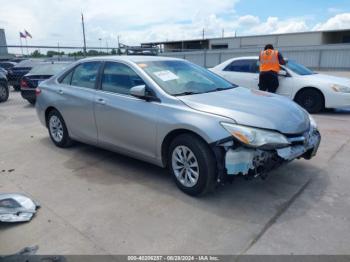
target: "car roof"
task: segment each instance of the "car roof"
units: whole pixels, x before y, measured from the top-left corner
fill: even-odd
[[[154,56],[101,56],[97,57],[85,58],[81,60],[79,60],[80,62],[95,61],[102,61],[100,60],[109,61],[123,61],[136,63],[143,62],[162,61],[178,61],[183,59],[174,58],[170,57]]]
[[[232,61],[235,60],[248,60],[259,59],[259,56],[246,56],[242,57],[236,57],[231,59]]]

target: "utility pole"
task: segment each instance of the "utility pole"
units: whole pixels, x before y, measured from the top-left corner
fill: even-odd
[[[224,27],[222,30],[222,38],[224,38],[224,32],[225,34],[224,29]]]
[[[106,39],[106,43],[107,53],[108,56],[109,50],[108,39]]]
[[[82,22],[83,38],[84,45],[83,50],[84,56],[86,56],[86,44],[85,29],[84,20],[83,13],[81,14]]]
[[[205,38],[205,29],[203,28],[202,35],[203,41]]]
[[[117,40],[118,44],[117,42],[118,46],[118,53],[117,51],[118,55],[121,55],[120,46],[120,35],[117,35]]]
[[[97,39],[100,41],[100,52],[102,55],[102,38]]]

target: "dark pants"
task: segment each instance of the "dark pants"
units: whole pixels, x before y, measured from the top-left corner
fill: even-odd
[[[270,71],[266,71],[268,72],[261,72],[259,76],[259,89],[263,91],[267,91],[273,93],[275,93],[279,85],[278,75],[276,72]]]

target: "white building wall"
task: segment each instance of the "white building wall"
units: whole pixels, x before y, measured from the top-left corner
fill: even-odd
[[[291,34],[279,35],[277,41],[276,46],[280,47],[295,46],[301,46],[310,45],[308,46],[317,45],[322,45],[322,33],[320,32],[311,32],[313,33],[309,33]]]

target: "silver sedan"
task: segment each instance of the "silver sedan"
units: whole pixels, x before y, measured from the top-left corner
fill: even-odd
[[[82,59],[59,74],[40,84],[36,91],[37,97],[36,110],[42,124],[48,128],[49,134],[54,144],[60,147],[71,147],[73,140],[101,147],[164,167],[168,167],[178,187],[187,194],[200,195],[212,190],[216,184],[224,182],[227,178],[240,175],[256,177],[265,176],[268,171],[297,158],[311,159],[316,153],[320,142],[320,136],[315,122],[306,111],[293,102],[280,96],[236,86],[207,70],[184,60],[161,57],[116,56]]]

